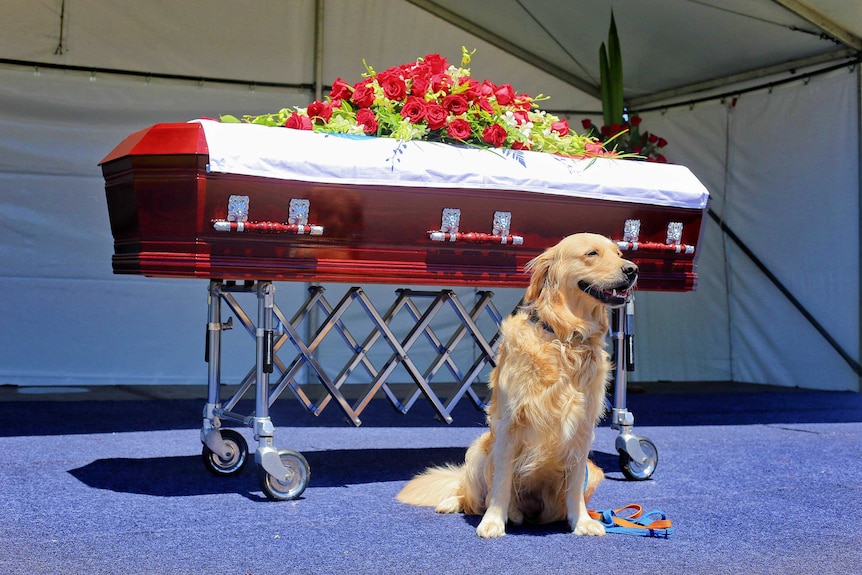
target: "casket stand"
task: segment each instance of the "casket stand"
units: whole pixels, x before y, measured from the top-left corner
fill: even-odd
[[[344,136],[204,120],[187,123],[158,124],[129,136],[101,161],[114,243],[114,273],[209,279],[207,339],[208,393],[201,434],[204,459],[211,472],[225,476],[242,470],[249,450],[241,434],[220,424],[225,419],[251,426],[259,445],[255,453],[262,490],[273,499],[296,499],[308,483],[309,467],[300,453],[275,447],[269,408],[287,388],[315,415],[333,400],[355,426],[372,397],[381,392],[403,413],[421,396],[429,401],[442,421],[451,422],[452,407],[466,395],[481,409],[486,404],[471,386],[486,367],[493,366],[498,333],[486,334],[476,324],[481,317],[497,326],[503,318],[492,302],[492,291],[479,291],[469,310],[450,287],[527,287],[524,264],[567,235],[587,230],[612,238],[640,268],[638,290],[685,291],[695,289],[697,248],[709,194],[685,167],[614,159],[573,159],[542,153],[501,149],[488,150],[419,141]],[[616,369],[611,425],[620,431],[616,444],[624,474],[633,479],[647,479],[655,469],[658,454],[651,441],[633,434],[633,416],[626,408],[626,369]],[[220,398],[221,332],[232,327],[233,317],[255,338],[255,365],[230,399]],[[351,287],[337,305],[330,305],[319,282],[440,286],[440,291],[397,289],[393,306],[381,314],[360,287]],[[632,341],[633,301],[611,317],[616,365],[633,369]],[[338,333],[354,354],[336,377],[316,360],[315,351],[329,332]],[[273,280],[311,282],[308,298],[291,319],[275,303]],[[356,341],[342,317],[352,303],[359,304],[375,328],[363,342]],[[352,405],[341,390],[351,373],[361,367],[373,379],[366,392]],[[407,399],[399,399],[386,379],[398,365],[406,370],[416,387]],[[430,324],[442,309],[452,310],[460,325],[444,343]],[[471,341],[479,351],[473,364],[461,369],[453,360],[452,351],[462,341]],[[423,371],[408,353],[422,339],[436,349],[436,358]],[[314,375],[326,394],[312,400],[296,377],[303,368]],[[368,360],[368,350],[381,338],[393,351],[381,369]],[[399,338],[389,327],[398,313],[409,313],[416,325]],[[454,375],[454,389],[444,401],[434,376],[442,370]],[[255,410],[250,416],[237,413],[234,408],[254,385]],[[257,303],[256,321],[243,310],[236,294],[253,294]],[[304,338],[297,327],[312,314],[321,315],[319,326]],[[289,341],[296,354],[287,364],[278,355]],[[229,307],[230,319],[223,322],[222,303]]]

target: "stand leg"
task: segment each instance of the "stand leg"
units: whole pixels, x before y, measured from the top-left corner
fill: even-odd
[[[258,447],[255,453],[255,460],[258,465],[258,477],[261,488],[268,497],[278,500],[288,500],[298,498],[307,486],[310,474],[308,463],[300,453],[292,450],[277,450],[274,445],[274,426],[269,415],[269,376],[273,372],[274,358],[274,335],[273,331],[274,299],[274,286],[268,281],[258,283],[257,289],[258,309],[258,319],[256,331],[256,353],[255,416],[251,419]]]
[[[647,438],[636,436],[633,431],[634,425],[634,416],[627,408],[627,371],[634,371],[633,354],[633,337],[634,301],[631,297],[622,308],[612,309],[612,325],[616,359],[614,401],[612,412],[611,428],[621,431],[615,441],[615,446],[619,454],[621,470],[629,479],[640,480],[648,479],[654,473],[657,463],[657,451],[654,444]]]

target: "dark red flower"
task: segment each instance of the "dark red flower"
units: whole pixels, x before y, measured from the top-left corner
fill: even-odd
[[[309,117],[314,121],[320,121],[324,123],[328,122],[332,115],[332,105],[328,102],[314,101],[308,106],[307,111]]]
[[[467,140],[471,135],[471,125],[465,120],[460,118],[456,118],[447,125],[447,134],[452,138],[458,140]]]
[[[641,124],[642,120],[639,116],[635,115],[631,116],[629,122],[633,127],[637,127]]]
[[[454,115],[459,115],[465,113],[469,108],[469,104],[466,98],[460,94],[450,94],[443,99],[442,104],[444,108]]]
[[[666,146],[668,142],[663,138],[659,137],[657,143],[657,147],[659,147],[661,148]]]
[[[479,109],[489,113],[493,113],[494,111],[493,105],[491,103],[488,98],[481,97],[477,102]]]
[[[512,143],[511,148],[517,150],[530,150],[532,146],[531,142],[526,143],[526,144],[516,140]]]
[[[508,135],[505,129],[500,125],[495,123],[485,128],[482,134],[482,140],[487,143],[495,147],[501,147],[505,142]]]
[[[415,96],[423,96],[428,90],[431,84],[430,76],[414,76],[411,81],[411,94]]]
[[[551,130],[557,133],[561,136],[566,136],[569,134],[570,130],[568,123],[566,119],[562,119],[559,121],[551,123]]]
[[[650,134],[648,137],[649,142],[653,144],[655,144],[659,141],[658,137],[653,134]]]
[[[428,125],[431,130],[437,130],[445,127],[448,116],[447,110],[441,105],[434,103],[428,103],[426,106],[426,118]]]
[[[373,111],[368,108],[362,108],[356,112],[356,122],[363,127],[364,132],[369,134],[376,133],[378,129],[378,121]]]
[[[581,123],[582,123],[582,127],[586,130],[592,129],[593,127],[592,121],[589,119],[583,119]]]
[[[391,100],[400,101],[406,97],[407,89],[405,81],[398,75],[394,73],[378,74],[378,82],[387,98]]]
[[[285,127],[287,128],[303,130],[312,130],[313,127],[311,119],[307,116],[294,113],[289,117],[285,123]]]
[[[425,118],[426,112],[426,105],[424,100],[414,96],[410,96],[405,103],[401,111],[401,115],[406,118],[412,123],[416,123]]]
[[[330,97],[334,100],[342,100],[349,99],[353,91],[350,85],[344,81],[339,76],[335,81],[330,92]]]
[[[350,99],[353,102],[360,108],[366,108],[372,105],[374,101],[374,91],[368,84],[369,80],[364,80],[354,85],[354,91]]]
[[[435,53],[426,55],[423,59],[423,62],[431,67],[432,74],[440,74],[445,73],[449,66],[445,57]]]
[[[510,84],[505,84],[497,87],[494,93],[498,104],[504,106],[508,105],[512,103],[515,97],[515,92]]]

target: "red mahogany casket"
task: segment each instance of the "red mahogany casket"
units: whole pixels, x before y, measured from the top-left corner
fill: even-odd
[[[683,166],[613,159],[571,159],[543,153],[505,149],[479,149],[431,142],[334,135],[289,129],[203,121],[157,124],[129,136],[101,161],[115,249],[112,260],[114,273],[164,277],[195,277],[216,279],[502,287],[525,287],[528,279],[522,270],[528,261],[567,235],[587,231],[609,236],[640,266],[640,290],[684,291],[695,289],[697,248],[709,195],[703,185]]]

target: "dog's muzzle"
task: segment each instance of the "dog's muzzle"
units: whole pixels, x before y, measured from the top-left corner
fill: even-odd
[[[638,272],[638,267],[634,264],[628,264],[621,269],[624,279],[618,284],[606,287],[588,283],[584,281],[580,281],[578,285],[581,290],[610,307],[618,307],[625,304],[637,280]]]

